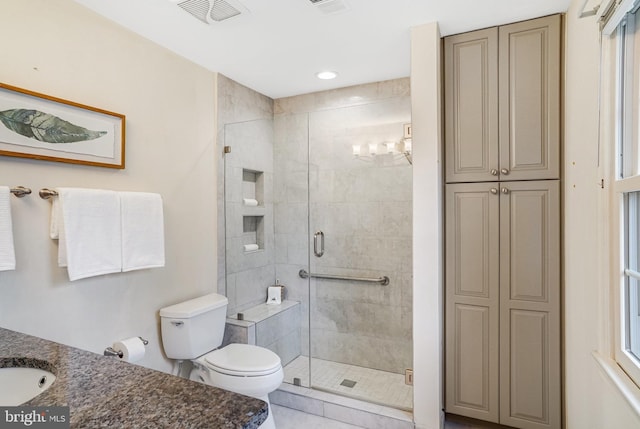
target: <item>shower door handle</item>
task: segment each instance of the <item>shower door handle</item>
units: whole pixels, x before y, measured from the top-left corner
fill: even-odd
[[[324,233],[321,231],[317,231],[314,235],[314,253],[316,257],[322,257],[324,253]]]

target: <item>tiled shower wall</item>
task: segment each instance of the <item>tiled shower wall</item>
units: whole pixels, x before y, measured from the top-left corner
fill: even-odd
[[[302,326],[303,353],[317,358],[400,373],[412,366],[412,265],[412,199],[412,168],[402,154],[388,154],[386,143],[399,141],[403,135],[403,124],[411,122],[409,79],[396,80],[276,100],[274,155],[276,274],[290,289],[290,298],[303,302],[303,313],[310,311],[311,335],[310,350],[304,350],[309,326]],[[312,280],[309,292],[305,281],[297,276],[300,267],[327,274],[369,277],[389,276],[389,286],[339,280]],[[317,229],[325,233],[325,254],[320,258],[313,256],[311,236]],[[354,157],[353,145],[359,145],[363,156]],[[370,143],[375,145],[377,155],[368,157]]]
[[[274,258],[273,210],[273,100],[218,74],[218,140],[219,144],[218,209],[218,292],[227,296],[229,300],[228,314],[233,314],[266,301],[266,290],[273,283],[275,275]],[[259,186],[260,207],[246,207],[241,203],[251,187]],[[243,245],[252,241],[260,241],[260,250],[253,252],[243,252]],[[246,171],[261,172],[258,185],[247,180]],[[246,230],[259,230],[259,240]],[[231,147],[231,153],[223,155],[224,145]]]

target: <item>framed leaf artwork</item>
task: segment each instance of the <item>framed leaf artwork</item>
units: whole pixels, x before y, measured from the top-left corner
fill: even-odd
[[[0,83],[0,155],[121,169],[125,169],[125,116],[119,114]]]

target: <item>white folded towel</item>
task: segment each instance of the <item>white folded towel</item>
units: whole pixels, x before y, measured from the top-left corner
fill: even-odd
[[[258,206],[258,202],[256,199],[244,198],[243,199],[243,204],[246,206]]]
[[[0,271],[11,270],[15,270],[16,265],[12,226],[12,222],[10,206],[10,196],[11,198],[10,188],[5,186],[0,186]]]
[[[50,228],[50,239],[59,239],[60,231],[63,227],[62,218],[61,206],[59,198],[51,198]]]
[[[245,252],[249,252],[258,250],[259,248],[258,244],[245,244],[244,246],[243,244],[244,250]]]
[[[120,192],[122,232],[122,271],[126,272],[141,269],[161,267],[165,266],[164,237],[164,228],[162,198],[159,194],[138,192]]]
[[[51,198],[50,229],[50,238],[52,239],[59,240],[58,245],[58,267],[67,267],[67,260],[66,243],[62,210],[62,205],[60,202],[60,198]]]
[[[120,200],[117,193],[113,191],[93,189],[69,188],[58,188],[62,217],[62,223],[58,222],[59,244],[59,266],[67,266],[69,277],[71,281],[89,277],[117,272],[121,271],[122,258],[121,251],[121,235]],[[66,251],[66,262],[64,257]]]

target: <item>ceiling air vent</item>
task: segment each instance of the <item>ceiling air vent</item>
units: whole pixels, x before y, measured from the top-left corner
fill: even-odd
[[[206,19],[209,11],[210,5],[208,0],[188,0],[178,3],[178,6],[196,18],[205,23],[208,23]]]
[[[186,0],[178,2],[178,6],[202,22],[209,24],[213,22],[217,23],[245,13],[249,13],[248,9],[236,0]]]
[[[219,22],[231,18],[240,14],[241,13],[238,9],[234,8],[231,4],[224,0],[214,0],[212,10],[211,8],[210,16],[214,21]]]
[[[312,4],[316,6],[320,11],[326,14],[333,14],[341,12],[347,11],[349,8],[345,0],[309,0]]]

